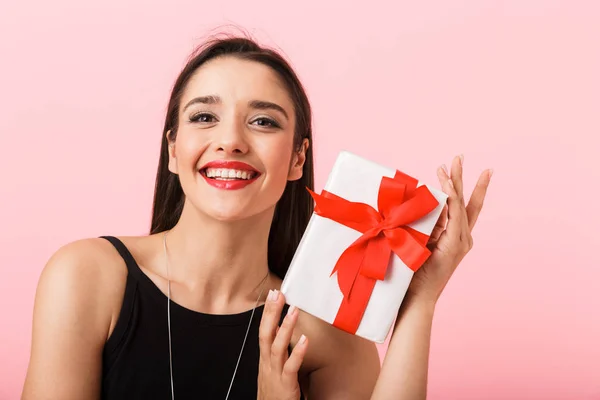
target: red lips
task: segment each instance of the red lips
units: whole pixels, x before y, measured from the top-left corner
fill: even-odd
[[[205,164],[201,169],[202,170],[209,168],[223,168],[240,170],[245,171],[250,171],[260,174],[255,168],[248,164],[240,161],[217,160],[213,160]]]
[[[260,172],[250,165],[240,161],[218,160],[213,160],[204,165],[201,169],[200,173],[207,183],[216,188],[227,190],[235,190],[244,188],[255,181],[260,176]],[[254,177],[250,179],[237,179],[225,180],[215,179],[207,177],[205,171],[208,168],[214,168],[233,169],[243,171],[254,172]]]

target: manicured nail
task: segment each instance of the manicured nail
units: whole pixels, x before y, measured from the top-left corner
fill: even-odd
[[[448,170],[445,164],[442,164],[441,167],[448,177],[449,173]]]
[[[494,170],[493,169],[489,169],[488,173],[489,175],[489,177],[490,179],[492,175]]]
[[[297,307],[293,305],[288,308],[287,316],[288,315],[292,316],[297,309]]]
[[[303,344],[306,340],[306,336],[303,334],[302,334],[298,342],[298,344]]]
[[[269,291],[267,298],[268,301],[272,301],[273,299],[273,292],[274,291],[270,290]]]
[[[463,165],[464,157],[464,156],[465,155],[461,154],[459,156],[460,162],[461,167]]]
[[[276,301],[277,301],[279,296],[279,291],[275,289],[274,291],[273,289],[273,299],[271,300]]]

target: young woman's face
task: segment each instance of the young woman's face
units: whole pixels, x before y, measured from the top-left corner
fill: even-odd
[[[175,140],[170,143],[170,171],[178,174],[188,202],[201,212],[219,220],[234,220],[246,218],[265,212],[271,212],[284,191],[287,181],[301,178],[307,142],[303,143],[301,152],[294,151],[294,137],[295,117],[293,104],[287,90],[278,75],[265,65],[232,57],[224,57],[210,60],[196,71],[186,87],[180,102],[179,126]]]

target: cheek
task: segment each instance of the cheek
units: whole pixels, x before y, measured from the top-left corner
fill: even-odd
[[[292,157],[292,140],[282,138],[271,146],[269,146],[269,150],[264,154],[263,160],[268,171],[270,171],[272,175],[279,177],[284,177],[283,179],[287,178]]]
[[[176,145],[178,162],[182,166],[196,165],[195,164],[205,150],[207,146],[206,140],[202,140],[202,135],[194,135],[187,132],[183,131],[178,134]]]

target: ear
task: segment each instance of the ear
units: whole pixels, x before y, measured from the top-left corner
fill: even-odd
[[[168,150],[169,158],[168,167],[169,171],[175,174],[178,174],[177,161],[175,147],[175,139],[172,138],[172,132],[170,129],[166,134],[166,139],[168,146]]]
[[[301,178],[303,173],[303,166],[306,160],[306,153],[309,146],[309,142],[307,138],[305,138],[302,143],[300,149],[296,152],[293,153],[291,165],[288,175],[288,180],[292,181],[297,180]]]

